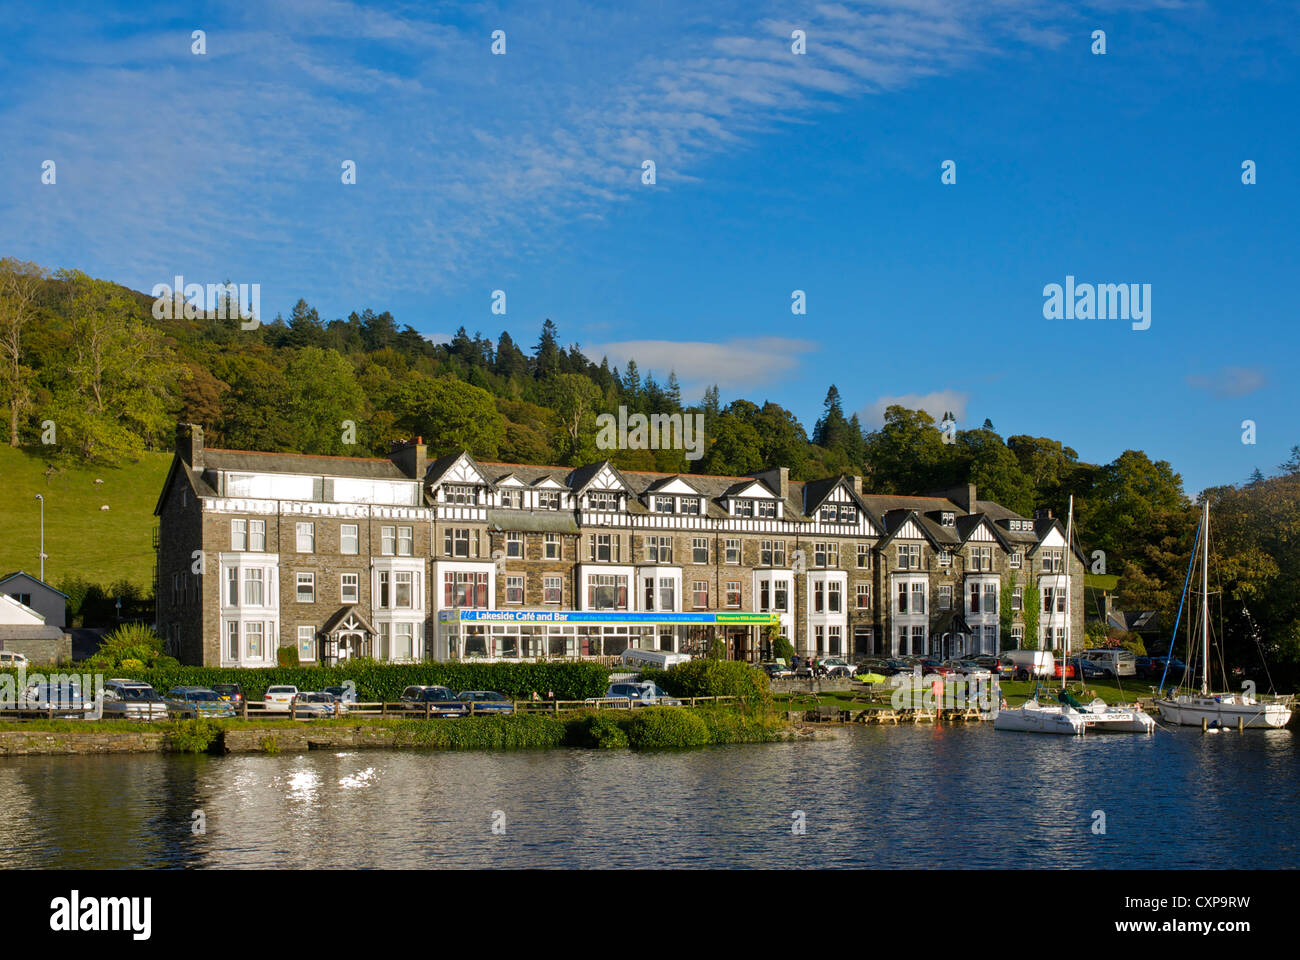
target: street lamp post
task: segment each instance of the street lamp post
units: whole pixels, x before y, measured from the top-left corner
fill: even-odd
[[[34,496],[40,503],[40,573],[41,581],[44,582],[45,571],[44,566],[46,554],[44,548],[44,500],[43,495],[38,494]]]

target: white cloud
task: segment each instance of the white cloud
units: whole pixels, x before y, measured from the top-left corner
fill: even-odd
[[[642,378],[652,372],[660,385],[665,382],[670,372],[676,373],[685,398],[690,399],[706,387],[716,383],[722,391],[738,391],[793,375],[800,365],[802,355],[818,350],[817,344],[803,339],[775,337],[759,337],[713,342],[654,340],[624,341],[584,346],[583,353],[592,358],[607,357],[611,365],[624,368],[628,359],[635,360]]]
[[[911,409],[920,409],[926,411],[937,421],[941,419],[945,412],[952,412],[957,422],[959,428],[965,429],[964,421],[969,400],[969,394],[963,391],[947,389],[924,394],[908,394],[892,396],[882,396],[858,411],[863,426],[869,429],[878,427],[883,424],[885,411],[890,406],[896,405]]]
[[[1210,392],[1219,398],[1229,398],[1245,396],[1266,387],[1269,382],[1268,377],[1262,370],[1235,366],[1226,366],[1208,375],[1190,375],[1185,379],[1189,386]]]
[[[47,156],[60,160],[58,193],[27,177],[0,182],[0,199],[12,234],[32,238],[32,256],[141,284],[179,272],[243,275],[266,264],[291,288],[312,281],[313,299],[355,301],[395,290],[451,286],[486,260],[531,257],[562,243],[566,226],[642,195],[641,161],[652,155],[662,190],[687,181],[707,157],[746,148],[756,133],[806,121],[842,102],[955,71],[1012,43],[1049,42],[1062,9],[1046,0],[1012,0],[990,5],[962,0],[885,0],[863,10],[839,3],[730,5],[712,9],[706,24],[689,8],[648,18],[633,10],[573,8],[516,19],[507,56],[490,56],[483,22],[438,23],[432,11],[407,5],[392,13],[346,0],[279,0],[246,14],[230,7],[229,20],[208,31],[208,56],[189,54],[189,35],[150,10],[134,10],[131,31],[110,30],[83,18],[28,32],[17,57],[41,63],[40,75],[9,90],[0,112],[13,144],[29,144],[14,161],[35,170]],[[788,48],[791,23],[805,30],[818,56],[794,57]],[[339,184],[342,159],[357,161],[357,185]],[[332,264],[325,284],[318,279],[321,262]],[[70,252],[69,235],[86,246]]]

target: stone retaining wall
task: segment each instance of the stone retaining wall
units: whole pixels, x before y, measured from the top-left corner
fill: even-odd
[[[159,752],[165,750],[165,736],[161,731],[135,730],[120,731],[86,732],[0,731],[0,757],[35,755],[85,755],[146,752]]]

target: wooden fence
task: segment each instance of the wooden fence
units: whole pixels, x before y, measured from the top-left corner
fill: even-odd
[[[360,702],[352,704],[335,703],[333,712],[303,711],[295,704],[268,710],[266,701],[243,701],[234,706],[234,716],[244,720],[264,718],[303,721],[319,718],[403,717],[433,719],[446,718],[454,702],[445,701],[417,703],[409,702]],[[509,701],[510,709],[504,709],[500,700],[489,706],[473,702],[456,704],[461,716],[486,716],[504,714],[565,714],[587,710],[632,709],[639,704],[626,698],[594,698],[583,700]],[[36,706],[0,709],[0,720],[65,719],[95,719],[96,704],[90,703],[77,707]],[[694,708],[735,702],[735,696],[670,698],[684,707]],[[168,718],[197,716],[194,710],[168,706]],[[131,719],[116,715],[103,715],[101,719]]]

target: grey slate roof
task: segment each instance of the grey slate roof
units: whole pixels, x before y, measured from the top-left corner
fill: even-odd
[[[387,458],[363,458],[251,452],[208,448],[203,454],[204,468],[224,471],[290,473],[368,479],[412,480]]]

